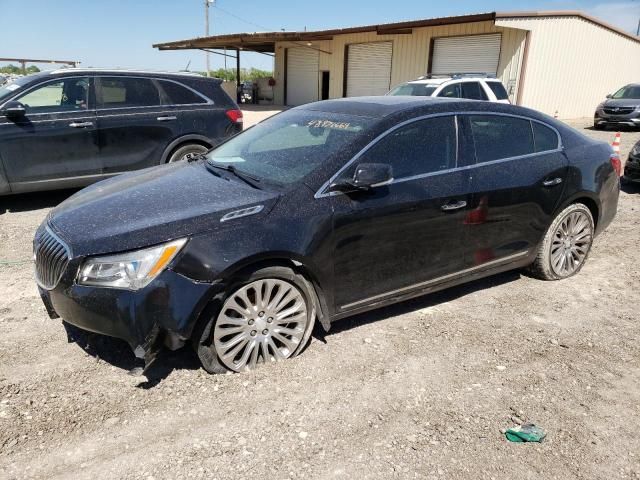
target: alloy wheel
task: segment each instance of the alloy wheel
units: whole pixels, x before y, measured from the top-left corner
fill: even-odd
[[[593,229],[591,220],[584,212],[574,211],[565,217],[559,224],[555,233],[551,247],[551,267],[556,274],[562,277],[566,277],[571,275],[577,271],[583,264],[589,252],[593,238]]]
[[[309,320],[306,301],[298,288],[285,280],[268,278],[255,281],[240,288],[230,295],[224,303],[217,318],[213,334],[213,343],[220,361],[228,368],[236,372],[253,369],[260,362],[284,360],[292,356],[302,341]]]

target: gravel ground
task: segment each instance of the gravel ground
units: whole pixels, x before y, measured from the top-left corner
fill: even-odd
[[[127,375],[134,358],[121,341],[64,329],[61,322],[49,319],[38,297],[31,273],[30,244],[35,229],[52,206],[65,199],[69,192],[0,198],[0,478],[174,479],[191,478],[319,478],[640,479],[640,297],[638,265],[640,261],[640,189],[628,188],[622,193],[617,219],[597,240],[587,265],[577,277],[561,282],[544,282],[511,272],[339,322],[326,337],[318,332],[301,357],[244,374],[208,376],[189,349],[163,354],[146,379]],[[530,420],[546,429],[548,436],[541,444],[509,444],[500,430]],[[640,134],[625,131],[622,138],[624,157]],[[247,124],[273,113],[265,108],[246,113]],[[611,141],[614,133],[584,130],[587,134]],[[572,122],[577,128],[586,128],[589,118]]]

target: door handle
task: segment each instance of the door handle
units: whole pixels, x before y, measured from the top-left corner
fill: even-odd
[[[559,185],[563,181],[562,178],[558,177],[554,178],[543,181],[543,186],[548,187]]]
[[[440,208],[444,211],[452,211],[461,209],[467,206],[467,202],[465,201],[457,201],[459,202],[451,203],[447,203]]]
[[[93,122],[73,122],[69,124],[69,127],[74,128],[84,128],[93,126]]]
[[[161,121],[170,121],[177,120],[177,117],[175,116],[161,116],[156,118],[158,119],[156,120]]]

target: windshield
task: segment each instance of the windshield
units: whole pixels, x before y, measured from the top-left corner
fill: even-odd
[[[279,185],[289,184],[299,181],[324,163],[330,157],[362,134],[376,119],[371,118],[317,111],[298,111],[292,110],[269,119],[238,135],[206,155],[211,165],[232,166],[239,172]]]
[[[391,90],[387,95],[400,96],[431,96],[436,89],[437,89],[438,85],[428,84],[417,84],[407,83],[398,86]]]
[[[633,85],[631,86],[626,86],[622,88],[612,95],[612,99],[640,99],[640,85]]]

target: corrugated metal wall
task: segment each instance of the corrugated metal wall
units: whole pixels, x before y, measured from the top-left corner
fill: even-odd
[[[393,55],[391,79],[392,86],[418,77],[427,73],[431,37],[455,36],[502,32],[502,45],[498,70],[498,75],[508,89],[513,101],[517,94],[517,81],[526,32],[509,28],[497,27],[490,21],[433,27],[414,28],[412,34],[396,35],[379,35],[375,32],[370,32],[335,36],[333,40],[314,42],[312,46],[332,53],[320,53],[320,70],[330,70],[330,98],[339,98],[343,96],[343,79],[345,46],[349,44],[389,40],[393,42]],[[282,104],[284,99],[285,51],[286,47],[299,47],[300,43],[276,43],[275,73],[274,74],[276,80],[275,99],[276,104]]]
[[[640,43],[577,17],[541,17],[543,18],[497,19],[497,25],[531,31],[526,73],[523,81],[522,104],[552,115],[557,111],[560,118],[574,118],[592,116],[597,104],[604,100],[606,95],[631,82],[640,82]]]

